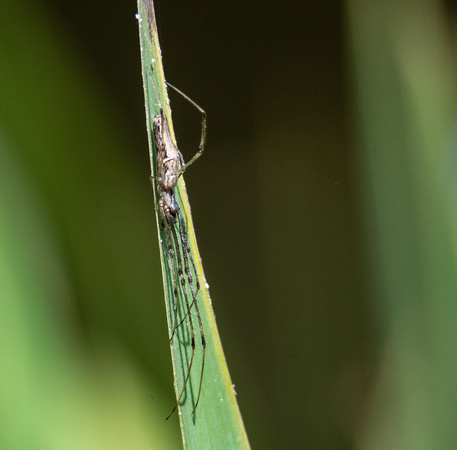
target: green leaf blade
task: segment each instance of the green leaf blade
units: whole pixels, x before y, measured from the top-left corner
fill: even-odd
[[[200,285],[197,297],[206,343],[206,355],[201,396],[194,414],[192,414],[197,399],[201,377],[202,357],[202,345],[196,310],[192,306],[192,319],[194,326],[196,348],[190,377],[178,408],[179,417],[184,447],[191,448],[249,448],[248,439],[237,403],[221,344],[211,304],[208,288],[196,242],[184,180],[181,176],[175,190],[176,197],[184,217],[188,235],[188,240]],[[151,124],[153,116],[160,113],[160,104],[169,121],[171,135],[175,141],[168,100],[152,0],[138,0],[141,51],[151,169],[152,176],[156,175],[156,165],[154,143]],[[185,382],[191,358],[191,336],[188,317],[175,332],[171,348],[176,393],[178,398]],[[158,208],[159,196],[155,188],[155,209],[158,228],[166,307],[170,337],[175,323],[174,308],[174,285],[172,268],[169,261],[167,236],[161,225],[162,220]],[[185,317],[185,301],[182,290],[178,289],[180,317]],[[187,297],[192,301],[190,290]]]

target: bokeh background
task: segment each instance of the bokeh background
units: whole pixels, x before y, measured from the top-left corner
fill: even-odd
[[[155,3],[166,78],[204,107],[209,115],[206,154],[185,174],[197,237],[226,356],[251,444],[255,448],[361,449],[457,449],[457,324],[456,59],[456,1],[398,0],[220,2],[168,0]],[[181,448],[177,416],[165,422],[174,398],[149,167],[135,1],[131,1],[3,0],[0,10],[0,406],[0,447],[7,449],[112,449]],[[200,114],[171,92],[174,122],[180,149],[189,160],[199,143]]]

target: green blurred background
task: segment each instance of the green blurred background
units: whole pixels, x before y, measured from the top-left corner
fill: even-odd
[[[185,175],[200,250],[227,359],[250,440],[254,448],[365,449],[457,449],[457,271],[456,100],[456,3],[427,0],[365,1],[206,2],[158,1],[156,11],[166,77],[208,111],[207,152]],[[109,1],[3,0],[0,10],[0,375],[0,447],[7,449],[114,449],[181,448],[178,419],[164,420],[175,403],[149,169],[135,2]],[[200,116],[184,100],[170,93],[179,146],[188,160],[198,147]]]

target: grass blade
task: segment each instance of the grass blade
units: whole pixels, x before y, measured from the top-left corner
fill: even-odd
[[[179,416],[184,446],[191,448],[250,448],[233,389],[217,329],[206,282],[195,238],[184,181],[182,175],[175,190],[176,196],[184,217],[188,231],[188,238],[201,286],[197,298],[204,329],[207,348],[205,367],[201,397],[196,412],[192,414],[198,393],[202,360],[200,340],[196,332],[197,349],[190,378],[179,406]],[[151,124],[152,119],[159,111],[158,98],[170,125],[170,131],[175,141],[164,79],[163,69],[152,0],[139,0],[138,5],[143,78],[146,103],[146,111],[152,175],[156,175],[156,165],[154,143]],[[189,331],[186,320],[176,331],[177,337],[171,347],[176,392],[178,397],[184,384],[191,355]],[[174,324],[174,312],[173,277],[168,260],[167,236],[161,225],[162,220],[157,206],[159,197],[155,189],[156,215],[159,235],[161,262],[163,274],[165,298],[169,330],[171,336]],[[180,305],[184,302],[181,290],[178,290]],[[194,308],[192,308],[194,324],[198,323]]]

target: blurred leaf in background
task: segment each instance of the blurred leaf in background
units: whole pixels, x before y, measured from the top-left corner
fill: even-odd
[[[125,148],[134,151],[108,100],[102,97],[88,71],[72,50],[70,37],[55,19],[34,3],[26,1],[19,10],[13,2],[4,2],[0,19],[0,98],[1,192],[0,196],[1,340],[2,353],[1,386],[2,423],[0,440],[2,448],[14,449],[55,448],[179,448],[178,428],[163,427],[165,414],[173,400],[171,388],[168,397],[163,394],[162,382],[168,383],[165,361],[169,359],[165,321],[151,201],[140,185],[149,185],[147,174],[138,173],[125,155]],[[154,364],[155,379],[148,376],[139,362],[142,358]],[[154,345],[162,340],[165,346]]]
[[[457,79],[455,49],[450,44],[445,11],[440,1],[393,2],[349,1],[349,17],[356,92],[360,190],[370,252],[372,293],[376,302],[378,342],[381,352],[380,363],[370,395],[370,402],[360,430],[359,438],[360,448],[419,449],[453,449],[457,447],[457,432],[455,426],[457,415],[457,271],[457,224],[455,212],[457,193],[455,186],[457,148],[455,137],[457,97]]]

